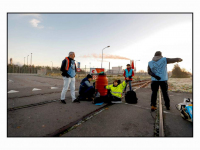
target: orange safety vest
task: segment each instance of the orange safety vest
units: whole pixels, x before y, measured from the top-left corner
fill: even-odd
[[[69,59],[70,58],[66,57],[66,65],[65,70],[68,70],[69,68]],[[76,67],[76,62],[75,65]]]
[[[68,70],[69,68],[69,59],[70,58],[66,57],[66,65],[65,70]]]

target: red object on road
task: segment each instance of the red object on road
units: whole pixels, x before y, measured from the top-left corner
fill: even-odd
[[[106,75],[104,74],[102,75],[98,75],[97,80],[96,78],[95,89],[97,89],[100,94],[100,96],[106,96],[107,94],[107,89],[103,88],[108,85],[108,79]]]

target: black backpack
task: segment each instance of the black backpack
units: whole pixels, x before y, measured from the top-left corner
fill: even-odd
[[[125,99],[126,103],[135,104],[136,104],[138,99],[135,92],[133,91],[128,91],[125,95]]]

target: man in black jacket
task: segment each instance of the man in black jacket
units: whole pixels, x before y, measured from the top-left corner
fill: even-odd
[[[75,82],[76,70],[76,66],[74,58],[75,58],[75,54],[74,52],[70,52],[68,57],[65,58],[62,62],[61,68],[60,71],[62,71],[63,81],[64,79],[64,84],[63,89],[61,93],[61,102],[65,104],[66,104],[65,97],[65,95],[67,91],[69,86],[70,86],[70,90],[72,99],[72,102],[78,102],[80,101],[76,99],[75,94]]]
[[[165,103],[166,109],[169,110],[170,110],[170,100],[168,94],[168,85],[167,80],[168,82],[167,64],[178,62],[180,62],[183,60],[180,58],[169,58],[163,57],[161,52],[159,51],[157,51],[154,56],[152,60],[148,64],[148,74],[152,76],[151,79],[152,80],[151,85],[152,92],[151,99],[151,110],[153,111],[158,108],[156,108],[156,104],[157,94],[159,86],[160,86],[162,91]]]

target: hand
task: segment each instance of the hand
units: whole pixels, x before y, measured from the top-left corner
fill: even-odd
[[[154,77],[158,80],[162,79],[158,76]]]
[[[126,80],[129,80],[129,78],[126,78]]]
[[[178,61],[179,62],[183,61],[180,57]]]

